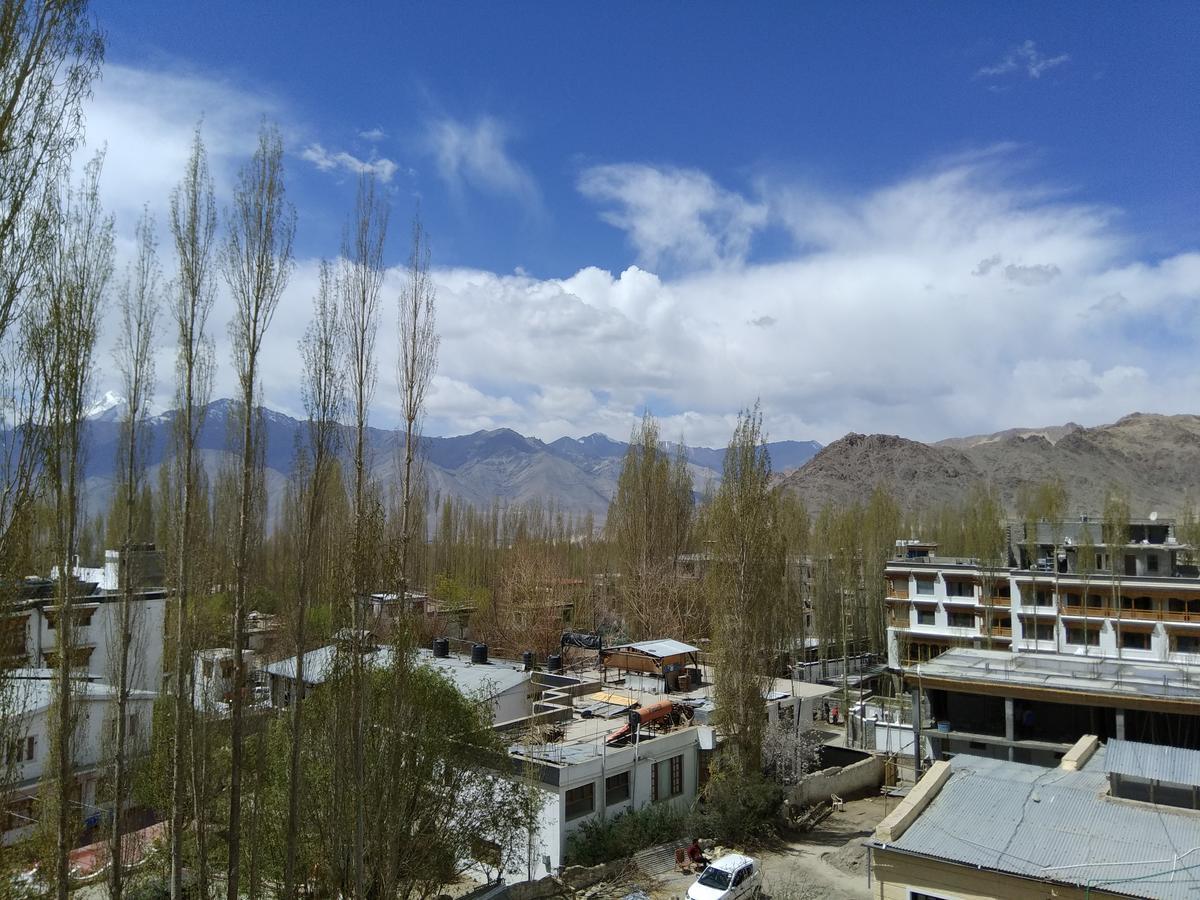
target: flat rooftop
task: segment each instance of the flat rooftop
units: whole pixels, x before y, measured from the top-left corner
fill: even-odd
[[[600,756],[613,749],[606,744],[607,737],[626,725],[628,710],[646,707],[666,699],[691,714],[691,727],[706,725],[715,708],[713,680],[716,676],[711,666],[701,666],[702,683],[685,691],[665,691],[663,679],[652,675],[626,672],[620,679],[598,684],[597,690],[574,697],[572,719],[549,726],[559,734],[557,741],[539,744],[516,743],[509,749],[514,755],[556,764],[576,762]],[[772,680],[764,696],[764,703],[792,698],[816,699],[832,695],[838,687],[777,678]],[[574,673],[582,680],[600,682],[602,669]],[[652,740],[656,732],[647,727],[639,740]]]
[[[421,648],[417,652],[415,658],[417,663],[441,672],[463,693],[469,696],[491,698],[499,695],[529,680],[530,676],[519,662],[491,657],[487,663],[473,663],[469,656],[453,655],[443,658],[435,657],[430,649]],[[323,684],[334,672],[338,650],[337,645],[328,645],[308,652],[304,656],[304,682],[309,685]],[[363,654],[364,665],[369,668],[386,668],[392,664],[392,648],[385,646]],[[291,680],[296,679],[297,657],[288,657],[265,666],[269,674]]]
[[[953,648],[931,660],[909,668],[905,675],[910,681],[920,678],[949,679],[959,683],[994,686],[1003,685],[1061,691],[1181,700],[1200,702],[1200,666],[1059,654],[1025,653],[967,648]]]
[[[951,775],[927,807],[887,849],[993,871],[1126,895],[1170,900],[1195,897],[1200,891],[1200,812],[1107,797],[1106,748],[1101,747],[1078,772],[959,754],[950,761]]]

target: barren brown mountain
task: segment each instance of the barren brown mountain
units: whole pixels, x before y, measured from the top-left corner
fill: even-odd
[[[1192,415],[1160,415],[1133,413],[1112,424],[1089,428],[1070,425],[1033,429],[1014,429],[1000,433],[926,444],[894,436],[850,434],[824,448],[805,465],[783,480],[814,512],[828,503],[843,504],[866,499],[876,483],[888,485],[904,508],[927,509],[960,501],[972,484],[983,479],[997,486],[1005,504],[1013,512],[1019,484],[1058,476],[1068,488],[1070,514],[1101,514],[1105,491],[1114,485],[1128,490],[1132,514],[1143,517],[1153,510],[1168,516],[1181,515],[1185,494],[1200,495],[1200,417]]]

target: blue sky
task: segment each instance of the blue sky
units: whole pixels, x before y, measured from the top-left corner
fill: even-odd
[[[279,121],[287,142],[289,185],[300,214],[297,273],[266,387],[268,403],[296,412],[294,341],[306,315],[317,257],[335,254],[358,168],[371,165],[387,182],[393,200],[392,260],[403,258],[406,223],[419,199],[443,289],[443,363],[431,403],[430,430],[443,433],[506,425],[546,438],[601,430],[621,436],[645,406],[693,442],[722,443],[738,408],[761,396],[772,437],[831,440],[848,430],[897,432],[923,438],[1074,419],[1092,425],[1134,410],[1196,411],[1200,219],[1200,69],[1194,61],[1200,10],[1195,4],[870,4],[858,6],[686,4],[287,4],[207,3],[188,7],[123,1],[94,7],[109,37],[108,68],[89,117],[89,140],[109,143],[107,189],[121,230],[129,233],[142,202],[159,210],[179,170],[181,142],[202,112],[222,192],[248,151],[261,114]],[[380,377],[380,420],[388,420],[391,377]]]

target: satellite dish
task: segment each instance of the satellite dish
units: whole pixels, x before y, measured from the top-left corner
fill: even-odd
[[[1158,517],[1157,511],[1151,511],[1149,515],[1149,520],[1152,522],[1156,522]]]

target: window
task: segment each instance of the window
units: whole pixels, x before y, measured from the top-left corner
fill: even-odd
[[[934,580],[931,578],[921,578],[919,577],[915,579],[915,591],[917,595],[932,596],[934,593]]]
[[[1053,605],[1052,594],[1050,591],[1042,590],[1037,590],[1035,593],[1035,605],[1041,607],[1047,607]]]
[[[6,763],[10,765],[15,763],[28,762],[34,760],[36,747],[36,736],[28,736],[27,737],[12,741],[8,745],[6,757]]]
[[[1151,647],[1151,635],[1147,632],[1121,630],[1121,647],[1125,649],[1130,649],[1149,650]]]
[[[1077,593],[1070,592],[1063,594],[1063,604],[1067,607],[1079,607],[1082,605],[1081,600],[1081,595]]]
[[[948,615],[948,622],[951,627],[969,628],[973,628],[975,624],[975,618],[972,613],[962,612],[950,612]]]
[[[917,609],[917,621],[918,625],[935,625],[935,612],[931,609]]]
[[[1172,638],[1172,652],[1191,653],[1200,653],[1200,636],[1194,635],[1174,635]]]
[[[656,763],[652,768],[652,800],[657,801],[680,795],[683,791],[683,755],[678,755],[667,760]]]
[[[630,773],[626,771],[606,778],[605,785],[605,803],[609,806],[629,800],[630,795]]]
[[[1074,645],[1098,646],[1099,642],[1099,630],[1097,626],[1086,628],[1079,626],[1068,626],[1066,629],[1066,643]]]
[[[751,871],[750,866],[746,866],[738,870],[736,874],[735,873],[731,886],[736,887],[742,884]]]
[[[5,826],[6,831],[25,827],[36,824],[34,805],[34,797],[30,796],[8,803]]]
[[[1032,638],[1039,641],[1053,641],[1055,638],[1055,627],[1053,623],[1045,623],[1039,622],[1031,626],[1027,625],[1025,628],[1025,634],[1026,638]]]
[[[1103,600],[1100,594],[1090,593],[1087,598],[1087,605],[1089,608],[1098,609],[1103,607]]]
[[[1148,573],[1155,573],[1159,571],[1159,560],[1157,554],[1151,553],[1146,556],[1146,568]]]
[[[570,789],[566,792],[565,814],[568,821],[594,812],[594,783],[589,783],[578,787]]]
[[[946,582],[946,588],[947,596],[958,598],[974,598],[974,586],[972,582],[958,579],[953,579]]]

